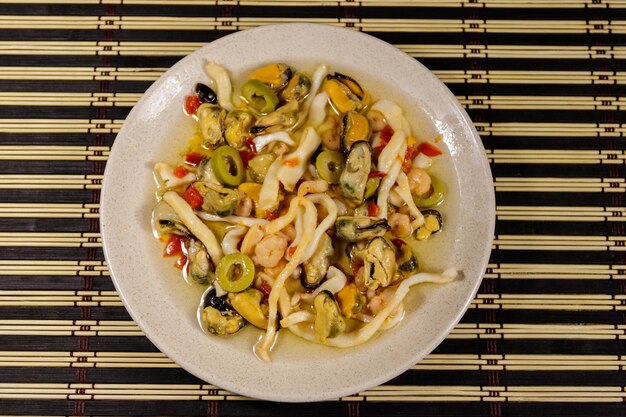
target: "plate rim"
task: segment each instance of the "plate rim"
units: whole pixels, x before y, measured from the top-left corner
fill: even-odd
[[[118,294],[130,316],[148,338],[158,349],[188,372],[202,380],[209,382],[203,372],[183,355],[168,347],[165,341],[146,330],[146,325],[126,298],[116,277],[115,268],[115,260],[112,264],[107,243],[107,228],[104,223],[107,215],[106,203],[108,194],[115,186],[110,181],[112,166],[109,162],[117,156],[115,144],[118,137],[124,137],[127,120],[131,120],[140,107],[168,78],[171,74],[184,67],[195,55],[204,54],[222,43],[230,42],[239,37],[250,36],[250,33],[275,30],[279,27],[290,28],[295,31],[299,28],[329,31],[359,36],[380,44],[394,53],[410,59],[412,64],[422,68],[431,81],[436,84],[445,96],[447,104],[452,107],[471,133],[474,143],[482,155],[480,166],[487,183],[485,187],[488,192],[489,207],[491,215],[488,220],[488,237],[482,250],[479,265],[482,272],[455,317],[440,334],[433,338],[424,350],[412,356],[412,360],[396,364],[392,369],[376,378],[337,392],[337,396],[319,395],[311,395],[307,398],[293,397],[268,393],[262,395],[247,389],[242,389],[234,382],[219,380],[216,385],[229,391],[259,399],[291,403],[329,400],[356,393],[388,381],[404,372],[417,361],[420,361],[434,350],[450,333],[467,311],[479,288],[489,261],[495,228],[496,219],[495,212],[495,192],[492,175],[482,140],[468,114],[445,84],[431,71],[420,62],[387,42],[368,34],[346,28],[316,23],[284,23],[262,26],[231,33],[213,41],[186,55],[164,72],[156,81],[151,84],[128,114],[112,146],[103,176],[102,186],[100,194],[100,213],[99,222],[103,251],[112,280]]]

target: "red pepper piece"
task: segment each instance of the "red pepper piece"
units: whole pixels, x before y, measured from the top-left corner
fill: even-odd
[[[400,239],[392,239],[391,242],[398,248],[400,248],[406,244],[406,242]]]
[[[418,152],[424,153],[427,156],[432,158],[440,155],[443,153],[441,149],[436,145],[430,142],[423,142],[419,144],[418,148]]]
[[[271,285],[264,280],[263,279],[260,285],[259,290],[262,292],[266,299],[268,299],[272,289]]]
[[[250,150],[251,153],[257,154],[256,146],[254,141],[254,137],[249,137],[245,142],[245,147]]]
[[[370,200],[367,207],[368,211],[368,216],[373,217],[374,217],[378,216],[379,212],[379,206],[372,200]]]
[[[386,175],[384,172],[380,171],[371,171],[368,176],[368,179],[373,178],[382,178]]]
[[[190,152],[185,156],[184,161],[187,164],[194,167],[198,165],[204,158],[202,154],[194,152]]]
[[[187,188],[187,190],[182,194],[182,198],[190,205],[192,209],[196,210],[200,209],[204,201],[203,197],[197,189],[192,185]]]
[[[186,96],[184,104],[184,112],[188,115],[194,115],[197,111],[198,107],[202,104],[200,99],[198,96],[194,95],[188,95],[190,96]]]
[[[256,154],[250,151],[246,150],[240,150],[239,153],[241,157],[244,167],[247,169],[249,165],[249,161],[254,158]]]
[[[164,251],[163,256],[177,256],[182,254],[182,247],[186,241],[186,237],[174,234],[171,234],[166,244]]]
[[[189,172],[185,167],[178,165],[180,166],[175,167],[173,171],[173,173],[176,177],[181,178],[185,177]]]
[[[402,165],[402,169],[405,173],[409,171],[412,167],[412,163],[414,158],[416,157],[419,152],[417,147],[415,146],[409,146],[406,151],[404,160]]]

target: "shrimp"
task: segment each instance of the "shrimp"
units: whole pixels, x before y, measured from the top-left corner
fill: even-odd
[[[242,199],[240,201],[235,213],[237,216],[248,217],[251,215],[253,207],[253,202],[251,198],[247,195],[242,193],[243,195]]]
[[[420,168],[412,168],[407,175],[409,183],[410,190],[418,196],[424,196],[430,191],[431,187],[431,178],[429,174],[424,169]]]
[[[287,238],[281,234],[272,234],[264,237],[255,245],[253,260],[255,263],[267,268],[272,268],[279,264],[280,260],[283,258],[288,245]]]
[[[367,298],[371,299],[368,304],[368,307],[373,315],[375,315],[387,306],[389,302],[393,297],[395,293],[396,288],[389,287],[381,292],[376,291],[373,296]]]
[[[411,235],[413,231],[413,227],[411,225],[411,221],[410,217],[406,214],[396,212],[390,215],[388,221],[392,232],[395,236],[399,238],[403,238],[407,237]]]

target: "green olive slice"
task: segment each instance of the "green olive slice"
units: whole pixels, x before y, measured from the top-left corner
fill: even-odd
[[[243,99],[253,108],[262,113],[268,113],[274,111],[279,103],[279,99],[269,86],[258,80],[254,79],[250,79],[242,86],[241,91]]]
[[[326,150],[319,154],[316,160],[316,168],[319,175],[322,179],[332,184],[338,184],[346,163],[345,157],[339,152],[330,150]]]
[[[247,255],[240,253],[233,253],[224,256],[219,262],[216,269],[216,277],[221,287],[228,292],[241,292],[250,286],[254,278],[255,272],[254,262]]]
[[[223,184],[231,186],[237,186],[245,179],[245,171],[242,159],[238,151],[230,146],[225,145],[216,149],[210,161],[211,168],[218,180]]]
[[[431,189],[429,193],[425,196],[421,197],[413,196],[414,201],[417,207],[422,208],[426,208],[435,207],[439,205],[443,201],[445,193],[445,188],[442,182],[435,176],[431,176]]]

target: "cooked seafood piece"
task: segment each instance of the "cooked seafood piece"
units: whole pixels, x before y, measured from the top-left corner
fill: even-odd
[[[323,233],[315,251],[311,257],[304,265],[301,276],[301,282],[302,286],[308,289],[313,289],[320,285],[326,274],[330,265],[330,262],[334,252],[334,249],[331,238],[325,233]]]
[[[360,141],[364,141],[368,142],[371,132],[371,127],[367,118],[363,115],[354,111],[350,111],[343,116],[341,121],[340,136],[340,146],[343,153],[347,155],[350,151],[353,144]]]
[[[339,216],[335,223],[336,232],[338,237],[347,241],[352,242],[369,239],[375,237],[384,235],[390,228],[390,227],[386,219],[381,219],[373,217],[361,216]]]
[[[280,95],[280,98],[286,101],[301,101],[305,99],[308,95],[310,91],[311,87],[311,80],[305,75],[299,72],[296,72]]]
[[[217,297],[215,288],[211,285],[207,289],[203,295],[200,316],[200,322],[203,328],[213,335],[227,335],[236,333],[245,326],[246,322],[241,315],[234,310],[229,304],[226,296]]]
[[[257,80],[267,85],[275,91],[279,91],[288,84],[292,76],[292,70],[288,65],[281,63],[274,63],[262,67],[255,70],[249,75],[249,79]]]
[[[365,251],[364,262],[364,280],[365,286],[369,289],[374,290],[380,287],[387,287],[393,281],[396,271],[396,260],[395,251],[389,243],[382,237],[375,237],[369,242]]]
[[[203,145],[208,149],[212,149],[216,148],[224,143],[224,123],[227,113],[227,111],[217,105],[211,104],[203,104],[197,109],[198,123],[198,128],[204,141]]]
[[[268,307],[264,300],[263,293],[254,288],[247,288],[246,290],[236,293],[229,293],[227,297],[233,308],[247,321],[258,328],[265,329],[267,328],[268,320]]]
[[[314,298],[314,305],[316,314],[314,326],[316,338],[323,344],[328,338],[332,338],[345,331],[346,325],[345,321],[341,314],[339,307],[333,297],[332,293],[327,291],[323,291]]]
[[[224,137],[229,145],[235,148],[239,148],[243,146],[250,133],[250,129],[254,123],[254,117],[250,112],[242,110],[234,110],[229,112],[224,121],[225,128]]]
[[[350,77],[340,73],[336,72],[332,75],[327,75],[325,86],[325,90],[329,97],[332,106],[341,114],[351,111],[360,111],[370,104],[370,98],[368,93],[361,87],[357,81]]]
[[[345,168],[341,174],[339,182],[342,193],[347,197],[354,200],[358,203],[363,201],[372,164],[371,162],[372,152],[369,142],[361,141],[352,145],[350,152],[348,155]]]
[[[198,240],[190,237],[183,248],[183,252],[187,258],[187,262],[182,273],[195,282],[202,284],[207,284],[213,282],[215,275],[215,267],[212,262],[204,245]]]
[[[299,106],[297,101],[291,101],[270,113],[257,119],[254,126],[250,129],[250,133],[254,135],[265,134],[287,129],[294,126],[298,119],[298,112]]]
[[[152,230],[155,237],[160,238],[168,234],[175,234],[189,236],[190,232],[171,206],[162,199],[155,207],[152,212],[151,220]]]

